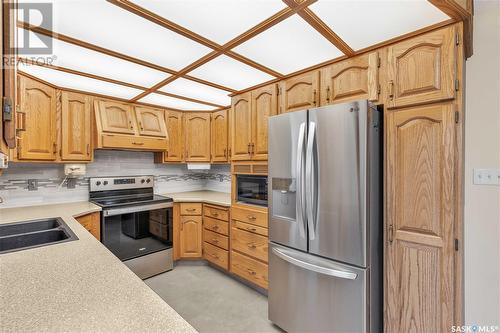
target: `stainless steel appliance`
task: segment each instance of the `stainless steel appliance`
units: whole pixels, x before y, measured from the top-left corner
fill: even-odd
[[[160,196],[153,193],[154,176],[139,176],[137,177],[112,177],[90,178],[90,201],[102,207],[101,220],[101,242],[142,279],[173,269],[172,246],[173,202],[171,198]]]
[[[271,117],[269,121],[269,232],[270,243],[269,256],[269,319],[284,330],[291,332],[382,332],[382,249],[381,132],[381,113],[366,101],[348,103],[296,112]]]
[[[268,202],[268,180],[267,176],[258,175],[254,175],[236,174],[236,184],[237,200],[239,203],[259,205],[260,206],[267,206]]]

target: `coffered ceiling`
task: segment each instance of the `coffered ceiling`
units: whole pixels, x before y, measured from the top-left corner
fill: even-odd
[[[40,36],[48,36],[53,39],[52,63],[29,61],[19,66],[19,70],[61,87],[89,92],[181,110],[213,110],[222,108],[230,104],[229,94],[269,81],[287,77],[298,71],[336,58],[353,56],[371,46],[422,28],[449,21],[450,17],[426,0],[213,0],[53,0],[53,25],[41,24],[41,16],[29,15],[29,22],[24,22],[22,12],[18,17],[18,40],[22,43],[28,32],[30,45],[41,44]],[[19,53],[21,59],[32,59],[34,55]],[[49,2],[27,0],[19,2]]]

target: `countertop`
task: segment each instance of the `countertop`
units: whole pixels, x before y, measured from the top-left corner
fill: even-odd
[[[206,191],[191,191],[187,192],[165,193],[158,193],[161,195],[173,198],[174,202],[199,202],[217,205],[224,206],[228,207],[231,206],[231,194],[222,192],[212,191],[204,190]]]
[[[64,331],[93,332],[197,332],[189,324],[105,247],[80,225],[73,217],[93,212],[100,211],[100,207],[87,202],[79,202],[50,205],[0,209],[0,224],[18,221],[50,217],[61,217],[77,236],[78,240],[15,252],[0,254],[0,332],[60,332]]]

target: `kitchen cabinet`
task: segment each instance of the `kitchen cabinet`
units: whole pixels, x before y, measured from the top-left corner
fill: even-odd
[[[229,209],[226,207],[204,204],[203,209],[203,256],[205,259],[225,270],[229,270],[229,225]]]
[[[183,112],[167,110],[166,113],[166,123],[168,135],[168,146],[167,150],[164,154],[164,162],[179,162],[183,161],[184,155],[184,143],[183,120]]]
[[[202,256],[202,216],[181,216],[180,223],[180,258],[198,258]]]
[[[213,112],[211,115],[211,162],[228,162],[228,121],[227,117],[228,113],[228,110],[220,110],[222,111]]]
[[[100,241],[100,213],[98,212],[94,212],[96,213],[92,213],[77,217],[75,219],[88,231],[98,240]]]
[[[280,113],[284,113],[302,110],[319,106],[320,104],[320,93],[319,89],[320,79],[319,81],[320,75],[319,69],[296,76],[281,81],[279,89],[280,99]]]
[[[353,100],[366,99],[377,102],[379,93],[379,79],[378,75],[380,60],[378,52],[375,52],[342,61],[321,69],[320,73],[321,81],[321,87],[320,102],[321,106]]]
[[[392,108],[410,105],[421,104],[436,101],[451,99],[455,98],[456,81],[456,66],[457,40],[455,26],[436,31],[398,43],[388,48],[388,57],[387,80],[389,102],[388,106]]]
[[[139,133],[140,135],[167,138],[167,130],[164,118],[165,118],[164,111],[160,109],[156,109],[148,107],[139,106],[135,106],[135,112],[137,120]]]
[[[210,113],[204,112],[189,112],[184,115],[185,152],[185,162],[210,162],[211,149],[210,140]]]
[[[99,100],[101,101],[96,101],[96,116],[100,123],[100,128],[104,133],[127,134],[132,135],[136,134],[135,119],[132,106],[133,105],[111,101]]]
[[[251,93],[248,92],[232,98],[232,110],[231,123],[232,121],[231,130],[231,149],[232,153],[231,158],[232,161],[239,160],[251,160],[250,146],[252,138],[252,130],[251,123],[252,119],[251,98]]]
[[[91,117],[91,100],[90,96],[71,92],[61,91],[61,159],[67,161],[67,160],[76,161],[90,161],[92,152],[91,139],[92,124]]]
[[[457,148],[455,140],[455,108],[453,103],[428,105],[386,112],[386,178],[385,267],[385,332],[446,332],[455,324],[454,311],[454,283],[457,272],[454,265],[455,251],[454,239],[455,231],[455,152]]]
[[[16,118],[18,134],[17,149],[17,158],[20,160],[29,160],[52,161],[56,160],[57,156],[57,146],[56,99],[56,89],[50,86],[23,76],[19,76],[18,87],[18,94],[20,101],[20,110],[17,110]]]

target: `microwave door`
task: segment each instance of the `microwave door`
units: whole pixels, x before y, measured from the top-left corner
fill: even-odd
[[[305,215],[304,180],[305,150],[305,144],[307,133],[307,111],[283,114],[269,118],[269,165],[268,178],[269,222],[269,237],[270,241],[307,252],[307,235]]]

